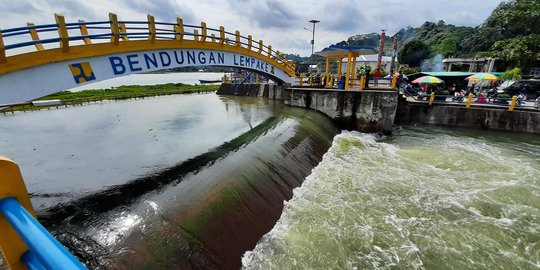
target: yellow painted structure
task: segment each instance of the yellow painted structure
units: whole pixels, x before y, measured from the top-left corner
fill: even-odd
[[[513,96],[509,107],[509,111],[513,111],[515,107],[517,100],[518,97],[517,96]]]
[[[234,53],[238,53],[263,60],[282,70],[291,77],[295,77],[295,64],[286,60],[283,53],[277,54],[270,46],[264,47],[262,39],[258,43],[257,49],[253,45],[252,37],[248,35],[247,46],[242,46],[240,32],[236,30],[233,44],[229,44],[224,27],[220,25],[218,40],[215,34],[209,35],[206,23],[201,22],[200,33],[195,28],[193,32],[193,38],[186,38],[185,27],[181,18],[177,18],[171,33],[174,39],[159,39],[154,16],[148,15],[148,39],[130,39],[124,34],[129,34],[129,28],[118,21],[116,14],[110,12],[109,16],[110,28],[110,42],[100,43],[93,43],[90,37],[81,38],[85,43],[81,45],[70,45],[69,36],[64,16],[56,14],[55,18],[58,29],[59,44],[58,48],[45,49],[39,41],[39,35],[35,29],[29,30],[32,40],[36,42],[34,46],[37,50],[29,52],[7,56],[4,41],[0,31],[0,74],[8,73],[29,68],[52,63],[119,53],[165,49],[191,49],[216,50]],[[79,27],[82,36],[88,36],[87,26],[82,23]]]
[[[432,105],[435,98],[435,92],[431,92],[429,102],[430,107]]]
[[[466,107],[468,110],[471,106],[473,98],[473,94],[471,93],[469,93],[469,95],[467,99]]]
[[[342,47],[338,46],[329,46],[331,47],[315,54],[320,55],[326,58],[326,66],[325,75],[327,83],[326,82],[326,87],[331,87],[330,85],[334,83],[328,83],[330,76],[330,62],[333,58],[338,60],[338,80],[340,80],[343,73],[345,74],[344,90],[352,88],[350,87],[361,80],[357,80],[356,67],[356,58],[362,54],[368,49],[364,48],[346,46]],[[347,59],[347,64],[345,68],[345,73],[342,69],[343,59]]]
[[[18,165],[7,157],[0,156],[0,174],[1,178],[0,193],[0,199],[11,197],[17,199],[22,206],[31,214],[36,218],[36,215],[31,204],[26,187],[19,169]],[[25,243],[21,240],[19,236],[9,223],[6,218],[0,215],[0,245],[3,255],[11,269],[16,270],[23,269],[27,269],[26,267],[20,258],[22,254],[28,250],[28,248]]]
[[[359,90],[363,90],[365,85],[366,79],[367,79],[366,75],[362,75],[360,81]]]

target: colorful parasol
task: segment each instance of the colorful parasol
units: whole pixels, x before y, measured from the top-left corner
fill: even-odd
[[[412,83],[425,84],[437,84],[442,83],[444,82],[440,79],[436,77],[430,76],[423,76],[418,78],[411,82],[414,82]]]
[[[489,73],[479,73],[474,75],[473,75],[466,78],[466,80],[473,81],[471,82],[480,81],[494,81],[498,80],[498,77]]]

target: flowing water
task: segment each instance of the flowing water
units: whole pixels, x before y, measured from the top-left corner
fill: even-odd
[[[154,97],[149,99],[98,103],[82,107],[71,107],[48,111],[20,112],[2,118],[0,122],[0,150],[19,164],[40,221],[91,269],[239,269],[243,252],[253,248],[260,237],[271,229],[281,214],[284,201],[291,198],[293,188],[298,187],[313,168],[319,163],[338,131],[326,117],[315,112],[284,106],[281,102],[250,98],[219,97],[213,94]]]
[[[393,136],[386,137],[350,132],[339,133],[329,119],[314,111],[284,106],[281,102],[250,98],[219,97],[213,94],[154,97],[149,99],[96,103],[85,106],[29,112],[0,117],[0,154],[11,157],[19,164],[40,220],[65,245],[91,269],[288,269],[539,269],[540,263],[540,139],[533,136],[423,126],[398,128]]]
[[[402,128],[391,138],[353,132],[344,132],[334,138],[332,146],[301,187],[294,190],[293,198],[285,204],[284,211],[274,228],[259,241],[255,249],[246,253],[242,260],[244,269],[540,269],[540,140],[538,136],[519,135],[480,131],[460,130],[425,126]]]

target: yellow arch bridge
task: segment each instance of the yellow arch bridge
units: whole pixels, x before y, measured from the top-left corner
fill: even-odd
[[[232,32],[225,31],[224,27],[210,28],[203,22],[199,25],[184,24],[182,19],[178,17],[175,23],[157,22],[149,14],[146,21],[119,21],[114,13],[110,13],[108,21],[85,22],[81,20],[73,23],[66,23],[63,15],[55,15],[56,24],[36,25],[29,23],[24,27],[0,30],[0,104],[12,103],[26,101],[61,90],[68,89],[87,83],[95,82],[119,76],[170,68],[192,66],[224,66],[247,69],[271,78],[279,83],[294,83],[295,65],[287,60],[285,55],[264,44],[262,40],[254,41],[251,35],[243,37],[238,31]]]

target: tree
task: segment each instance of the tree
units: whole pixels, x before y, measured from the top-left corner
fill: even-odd
[[[540,62],[540,35],[534,34],[536,35],[523,36],[507,39],[495,42],[490,51],[490,54],[498,58],[511,66],[516,66],[520,67],[524,70],[527,70],[534,65]]]
[[[501,78],[499,79],[508,80],[520,80],[522,76],[521,70],[518,68],[514,68],[512,69],[507,71],[499,77]]]
[[[464,54],[473,55],[479,52],[487,51],[498,41],[521,36],[526,36],[536,34],[540,34],[540,8],[540,1],[536,0],[514,0],[502,2],[499,5],[485,21],[481,26],[475,28],[475,32],[462,40]]]
[[[398,57],[399,63],[403,64],[407,64],[412,67],[419,67],[424,59],[429,58],[431,53],[428,45],[423,42],[419,40],[412,40],[404,45],[400,51]]]

